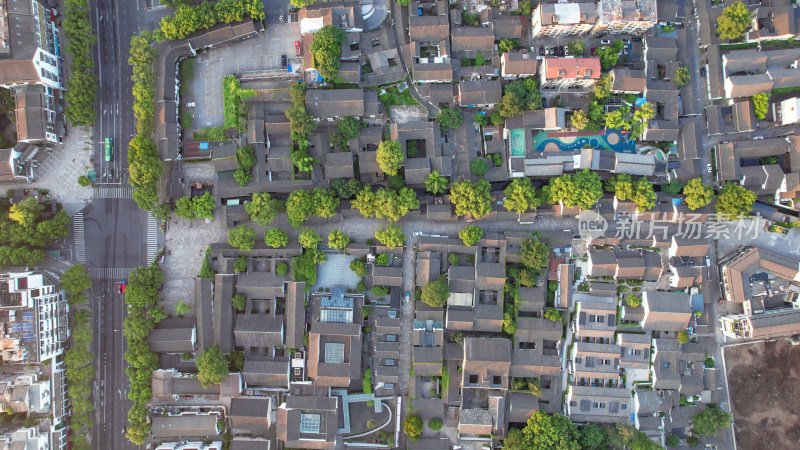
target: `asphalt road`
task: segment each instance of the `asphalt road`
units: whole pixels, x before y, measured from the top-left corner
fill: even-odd
[[[97,199],[84,209],[87,267],[92,268],[94,293],[92,308],[94,329],[96,362],[95,405],[95,426],[91,432],[95,449],[136,449],[125,437],[123,429],[127,424],[127,413],[132,403],[128,399],[128,381],[124,371],[126,364],[123,359],[125,344],[122,328],[125,313],[124,298],[116,292],[116,283],[125,278],[126,270],[145,263],[146,213],[138,209],[132,199]],[[139,1],[94,0],[90,4],[92,25],[98,38],[94,56],[99,88],[97,109],[98,117],[95,126],[95,165],[100,186],[112,187],[116,186],[127,187],[127,146],[135,131],[131,74],[127,59],[129,42],[144,14]],[[110,163],[103,160],[103,141],[107,136],[114,140],[114,154]]]

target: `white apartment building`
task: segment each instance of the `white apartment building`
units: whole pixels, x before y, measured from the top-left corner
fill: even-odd
[[[54,286],[45,284],[43,274],[30,272],[0,274],[0,322],[4,322],[4,339],[18,339],[25,353],[22,358],[28,361],[43,362],[63,353],[65,344],[68,338],[68,322],[67,315],[68,309],[65,294]]]
[[[613,34],[629,34],[640,35],[656,25],[658,21],[656,4],[656,0],[600,0],[597,5],[598,11],[598,21],[593,33],[605,32]]]
[[[52,20],[51,9],[41,2],[34,0],[0,0],[0,87],[10,89],[16,98],[16,116],[18,141],[36,143],[58,143],[56,129],[57,105],[60,100],[60,92],[64,87],[63,69],[57,28]]]
[[[569,36],[580,36],[590,33],[598,21],[597,8],[594,3],[580,3],[563,2],[559,3],[539,3],[532,15],[532,37],[539,37],[545,36],[555,38]]]

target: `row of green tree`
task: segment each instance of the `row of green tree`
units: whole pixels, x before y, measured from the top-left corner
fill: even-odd
[[[74,265],[65,271],[60,280],[60,288],[65,291],[72,314],[72,342],[70,349],[66,351],[64,359],[66,367],[65,376],[69,385],[68,394],[72,410],[69,422],[71,447],[80,450],[91,448],[87,437],[94,424],[92,417],[94,406],[91,400],[93,382],[95,369],[92,364],[93,354],[90,348],[93,341],[93,333],[91,323],[91,313],[86,307],[87,299],[86,292],[91,286],[91,281],[83,265]]]
[[[160,30],[164,37],[169,40],[183,39],[195,31],[208,29],[220,23],[241,22],[247,15],[256,20],[263,20],[265,16],[264,11],[264,4],[259,0],[219,0],[215,1],[204,1],[198,5],[183,1],[173,2],[175,9],[174,15],[162,18],[160,25]]]
[[[152,399],[152,372],[158,368],[158,357],[151,349],[147,337],[157,321],[163,319],[164,313],[157,305],[159,298],[158,291],[163,283],[163,274],[156,264],[136,268],[128,277],[125,296],[128,312],[123,324],[123,332],[127,340],[128,351],[123,356],[130,366],[125,370],[130,380],[129,398],[134,402],[127,414],[129,423],[125,436],[136,445],[141,445],[149,436],[151,427],[148,421],[148,404]]]
[[[46,206],[33,197],[29,197],[8,207],[7,198],[0,205],[0,266],[16,265],[21,266],[34,266],[46,256],[45,252],[41,249],[49,242],[65,237],[69,234],[71,220],[65,211],[61,210],[54,214],[45,211]]]
[[[510,428],[502,446],[509,450],[550,450],[554,449],[567,450],[625,449],[642,450],[655,450],[663,448],[632,425],[619,423],[606,426],[591,424],[584,425],[579,429],[577,425],[561,414],[549,414],[540,410],[533,412],[524,429]],[[716,405],[712,404],[692,418],[692,433],[687,439],[687,444],[691,447],[696,447],[699,442],[698,436],[715,436],[720,429],[730,427],[731,416]],[[423,433],[423,421],[418,415],[409,414],[403,424],[404,432],[411,441],[416,441]],[[667,446],[681,446],[681,439],[671,434],[667,439]],[[438,429],[440,423],[436,423],[431,429]]]
[[[135,188],[133,198],[139,207],[146,210],[151,210],[155,207],[158,200],[158,184],[163,172],[163,165],[160,159],[157,148],[151,137],[154,130],[154,117],[155,113],[154,96],[154,76],[153,63],[156,51],[155,44],[157,40],[153,32],[144,31],[138,36],[131,37],[130,55],[128,61],[132,68],[132,73],[134,102],[133,107],[137,133],[132,139],[128,147],[129,183]]]
[[[245,146],[237,149],[236,154],[237,162],[239,167],[234,174],[234,178],[242,188],[253,180],[252,169],[257,163],[253,148],[250,146]]]
[[[686,186],[674,183],[664,186],[664,191],[674,195],[682,191],[685,196],[688,209],[693,210],[706,206],[716,199],[715,209],[718,216],[724,221],[749,214],[756,199],[756,194],[737,183],[726,183],[716,196],[712,187],[704,184],[699,177],[689,181]],[[550,179],[548,185],[542,188],[542,196],[550,203],[562,202],[567,208],[578,207],[585,210],[593,208],[603,194],[603,185],[598,174],[585,169],[573,175],[567,174]],[[650,183],[643,178],[635,181],[629,175],[621,174],[608,180],[605,185],[607,191],[614,194],[620,200],[630,200],[636,203],[639,211],[647,211],[655,206],[656,196]]]
[[[651,450],[662,449],[661,445],[654,442],[648,436],[631,425],[619,423],[607,426],[589,424],[579,428],[566,417],[560,414],[549,414],[543,411],[534,411],[524,429],[510,428],[503,447],[512,450],[541,450],[557,448],[578,450],[585,449],[602,449],[606,448],[621,449]],[[691,433],[687,439],[687,444],[691,447],[698,446],[699,436],[715,436],[719,430],[730,426],[731,416],[716,405],[712,403],[691,419]],[[681,439],[671,434],[667,439],[667,446],[681,446]]]
[[[538,190],[533,187],[529,178],[514,179],[505,189],[503,204],[506,210],[520,214],[534,210],[543,203],[553,204],[561,203],[570,208],[591,209],[603,195],[604,185],[606,192],[613,193],[619,200],[636,202],[638,211],[648,211],[656,205],[656,195],[652,184],[644,178],[634,180],[630,175],[620,174],[609,179],[604,184],[597,173],[585,169],[574,174],[566,174],[550,179],[547,185]],[[288,211],[291,225],[298,229],[311,214],[327,217],[335,216],[341,198],[348,198],[360,183],[341,182],[338,190],[325,190],[317,188],[313,191],[296,191],[292,193],[286,203],[271,198],[268,193],[254,194],[253,199],[244,205],[252,220],[265,227],[273,221],[279,212]],[[749,214],[756,197],[754,193],[735,183],[727,183],[716,196],[713,187],[703,184],[701,178],[691,180],[686,186],[672,184],[664,186],[663,191],[676,195],[683,191],[688,209],[695,210],[707,205],[716,199],[716,212],[723,218],[732,218]],[[414,191],[405,187],[398,190],[379,188],[375,191],[367,186],[358,191],[351,207],[359,210],[364,217],[384,219],[395,222],[411,211],[419,208],[419,201]],[[485,179],[474,182],[459,180],[450,186],[450,199],[458,216],[469,215],[477,219],[488,215],[492,208],[491,186]],[[426,182],[427,191],[434,194],[444,193],[447,188],[447,179],[433,171]]]
[[[312,170],[313,160],[308,151],[309,144],[308,139],[313,131],[317,129],[317,123],[311,114],[306,111],[305,102],[307,85],[302,82],[294,83],[290,86],[290,93],[292,104],[284,113],[290,124],[291,138],[294,143],[292,147],[291,154],[292,163],[297,170],[303,172],[309,172]]]
[[[66,41],[65,49],[70,58],[70,68],[65,95],[66,105],[64,114],[73,126],[93,125],[97,114],[94,107],[98,88],[98,81],[91,71],[94,67],[91,48],[98,38],[92,32],[88,0],[65,0],[65,8],[63,25]]]

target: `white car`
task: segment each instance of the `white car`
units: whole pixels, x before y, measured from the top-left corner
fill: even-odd
[[[762,140],[765,138],[762,136],[758,136],[753,138],[755,140]]]
[[[544,56],[538,55],[537,54],[536,59],[541,61],[542,60],[544,59]]]
[[[602,39],[600,42],[602,43],[600,44],[607,45],[611,44],[611,41],[607,39]]]
[[[707,171],[708,173],[712,173],[712,166],[709,162],[709,164],[707,164]]]

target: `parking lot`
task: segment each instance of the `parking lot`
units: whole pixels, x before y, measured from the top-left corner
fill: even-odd
[[[225,47],[201,52],[196,58],[193,88],[196,98],[185,101],[196,101],[194,128],[218,127],[224,125],[222,89],[222,78],[227,75],[282,70],[281,55],[287,55],[289,65],[300,70],[301,59],[295,57],[295,42],[300,39],[299,23],[269,24],[265,32],[254,38]]]

